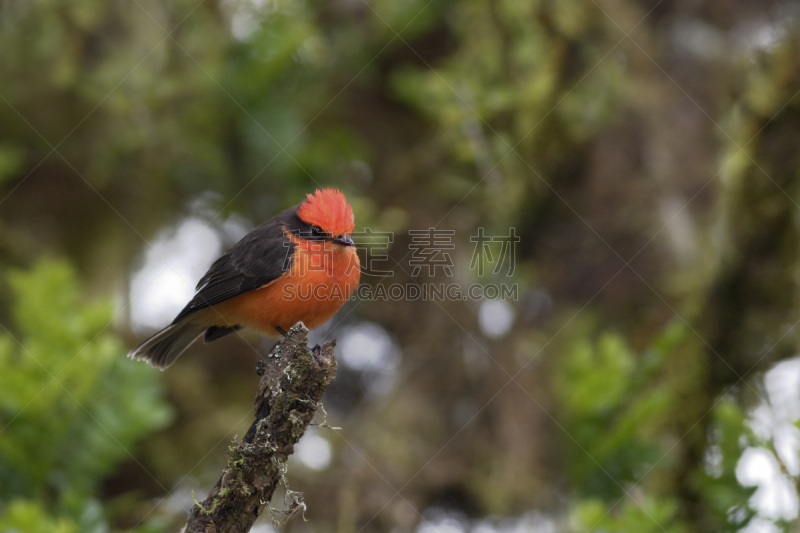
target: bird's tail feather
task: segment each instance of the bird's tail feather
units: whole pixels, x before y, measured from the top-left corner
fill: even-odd
[[[152,366],[164,370],[174,362],[192,343],[203,335],[208,326],[194,322],[191,318],[169,326],[159,331],[141,343],[129,352],[128,356],[135,359],[147,361]]]

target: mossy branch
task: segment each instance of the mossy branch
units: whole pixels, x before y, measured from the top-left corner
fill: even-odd
[[[249,531],[271,499],[276,488],[284,478],[286,461],[313,418],[322,395],[335,377],[337,366],[332,352],[336,341],[331,341],[310,351],[307,345],[307,330],[301,322],[289,329],[288,336],[271,350],[267,361],[258,361],[257,372],[261,377],[254,403],[256,418],[241,443],[229,447],[228,461],[220,479],[203,502],[194,506],[181,533],[244,533]],[[290,514],[303,506],[301,494],[293,493]]]

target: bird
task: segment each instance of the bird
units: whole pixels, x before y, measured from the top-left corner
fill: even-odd
[[[343,193],[337,189],[323,188],[306,195],[306,200],[278,214],[249,232],[213,263],[197,285],[195,295],[169,325],[146,339],[129,352],[128,357],[148,362],[151,366],[165,370],[201,336],[207,344],[246,327],[270,337],[286,336],[289,329],[301,320],[307,328],[313,329],[327,322],[351,296],[359,284],[361,267],[352,234],[354,229],[354,213]]]

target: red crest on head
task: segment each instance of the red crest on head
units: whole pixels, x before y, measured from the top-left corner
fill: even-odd
[[[327,188],[322,190],[317,189],[314,194],[307,194],[307,201],[301,204],[297,213],[300,219],[309,224],[318,226],[324,231],[332,235],[349,234],[354,230],[354,214],[343,193],[336,189]]]

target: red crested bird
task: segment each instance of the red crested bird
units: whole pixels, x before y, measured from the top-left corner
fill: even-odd
[[[301,321],[310,329],[316,328],[330,319],[349,298],[360,281],[360,262],[351,236],[354,226],[353,211],[342,193],[334,189],[318,189],[302,203],[284,211],[252,230],[213,263],[196,287],[196,294],[169,326],[159,331],[138,345],[129,353],[129,357],[141,359],[162,370],[168,367],[195,341],[201,337],[210,342],[248,326],[268,336],[285,335],[292,325]]]

